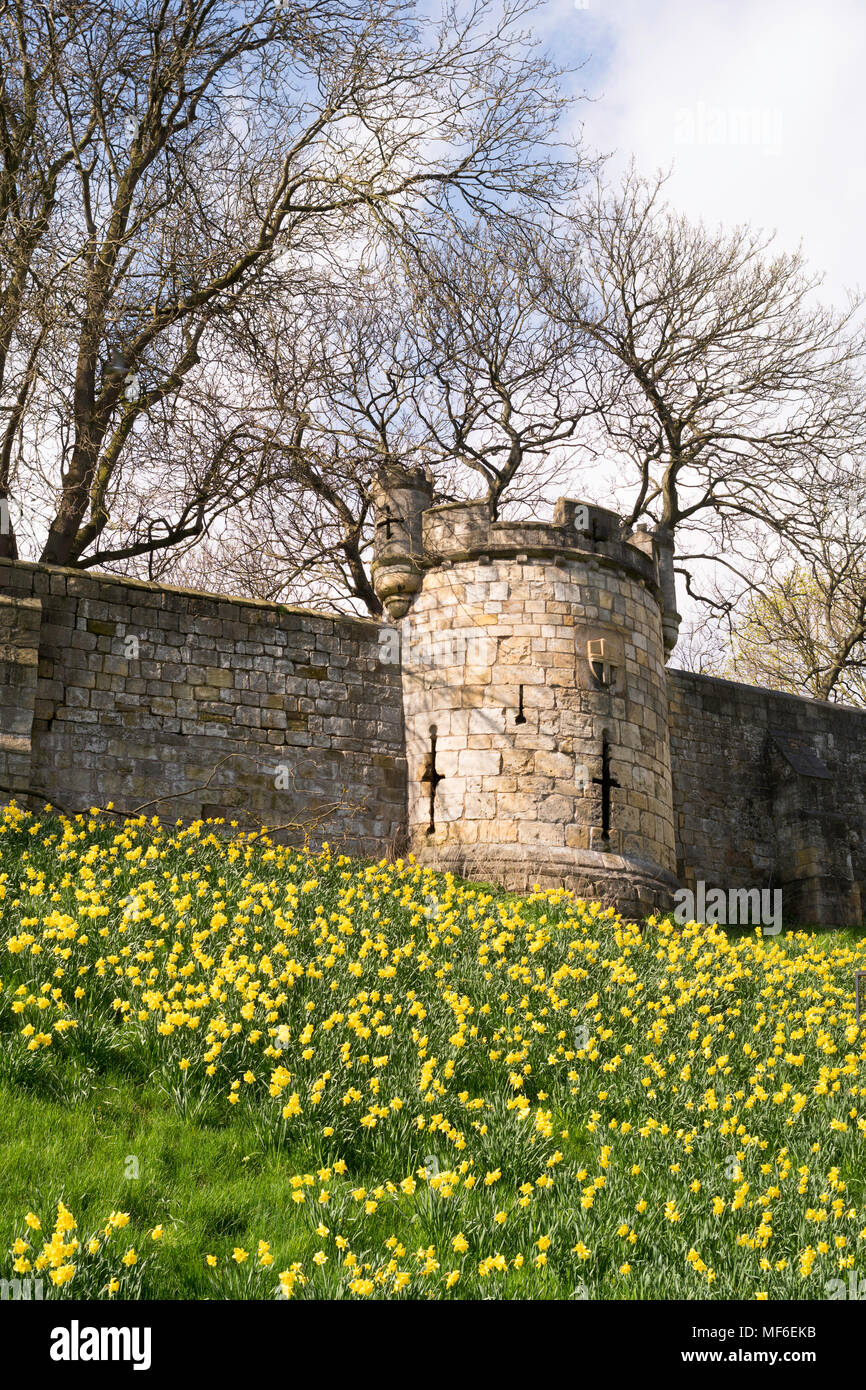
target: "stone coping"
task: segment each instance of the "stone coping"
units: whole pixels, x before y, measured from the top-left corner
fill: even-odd
[[[323,609],[316,609],[284,604],[277,601],[199,590],[99,571],[18,560],[0,557],[0,591],[14,597],[15,591],[4,583],[4,571],[21,571],[64,579],[69,586],[65,591],[74,597],[86,596],[83,589],[91,583],[97,589],[112,586],[162,596],[169,594],[182,598],[252,608],[278,615],[291,615],[341,623],[356,623],[369,630],[382,626],[384,619],[369,616]]]
[[[757,685],[685,670],[668,666],[666,674],[703,688],[704,693],[711,694],[714,686],[722,699],[726,693],[736,692],[739,699],[747,698],[750,702],[763,704],[767,699],[790,702],[803,708],[819,709],[823,711],[848,716],[854,714],[866,718],[866,709],[842,702],[820,700],[812,696],[777,690],[767,686]]]

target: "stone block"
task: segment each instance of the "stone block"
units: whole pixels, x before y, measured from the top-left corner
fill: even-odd
[[[476,777],[496,775],[501,771],[502,755],[498,750],[480,750],[471,748],[462,750],[458,756],[458,764],[460,775],[464,777]]]

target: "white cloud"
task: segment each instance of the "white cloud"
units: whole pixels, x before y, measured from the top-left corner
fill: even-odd
[[[675,164],[667,195],[676,208],[714,224],[742,222],[778,231],[780,245],[791,250],[801,241],[812,266],[827,273],[825,294],[841,300],[844,288],[866,282],[863,267],[863,227],[866,220],[866,143],[863,138],[866,59],[866,13],[860,0],[760,0],[589,0],[585,10],[571,0],[556,0],[545,9],[539,29],[555,52],[592,58],[576,80],[595,101],[577,108],[590,146],[615,151],[617,165],[634,156],[644,173]]]
[[[651,0],[551,0],[538,15],[537,32],[557,59],[585,63],[573,83],[593,100],[577,105],[574,121],[582,125],[588,147],[611,153],[613,169],[625,167],[632,157],[645,175],[674,166],[665,194],[674,208],[711,225],[744,223],[776,233],[779,249],[794,250],[800,242],[812,268],[826,275],[821,297],[843,303],[846,289],[866,288],[862,229],[866,223],[866,142],[864,136],[866,53],[866,11],[859,0]],[[610,471],[600,466],[591,492],[598,493]],[[680,605],[689,620],[697,610],[680,590]],[[706,579],[709,567],[698,565],[699,578]]]

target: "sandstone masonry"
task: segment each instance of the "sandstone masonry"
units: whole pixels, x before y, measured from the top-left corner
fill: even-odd
[[[468,876],[492,878],[516,888],[562,884],[590,897],[615,902],[631,916],[670,904],[677,881],[665,663],[665,640],[675,640],[678,615],[666,611],[661,573],[669,558],[647,531],[626,535],[618,517],[604,509],[562,498],[550,523],[491,522],[484,503],[431,506],[422,478],[385,470],[379,476],[377,506],[388,522],[378,528],[373,574],[377,590],[401,629],[411,846],[418,859]]]
[[[167,819],[224,818],[249,826],[251,811],[271,826],[290,824],[295,837],[333,838],[354,853],[378,853],[400,834],[406,818],[406,781],[399,668],[379,661],[379,624],[371,620],[336,617],[247,600],[233,600],[77,571],[0,560],[0,785],[7,791],[32,789],[64,808],[79,809],[109,802],[129,811],[151,802],[148,812]]]
[[[379,856],[411,849],[422,862],[522,889],[563,884],[635,915],[670,904],[675,887],[782,888],[785,922],[861,923],[866,897],[866,712],[666,669],[678,628],[670,537],[663,530],[626,532],[615,513],[562,498],[550,523],[492,523],[480,504],[434,506],[424,474],[384,469],[378,478],[374,582],[389,614],[389,622],[314,612],[0,559],[0,797],[45,800],[72,811],[106,803],[170,820],[215,819],[279,827],[289,840],[329,841],[350,853]]]

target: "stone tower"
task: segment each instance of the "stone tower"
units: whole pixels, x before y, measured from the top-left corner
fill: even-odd
[[[409,784],[410,849],[422,863],[522,890],[533,884],[570,887],[582,896],[615,904],[628,918],[670,906],[677,881],[665,663],[678,629],[670,536],[640,528],[628,535],[614,512],[563,498],[556,505],[552,523],[491,521],[486,503],[431,505],[427,480],[385,469],[378,479],[374,584],[392,620],[399,623]]]

